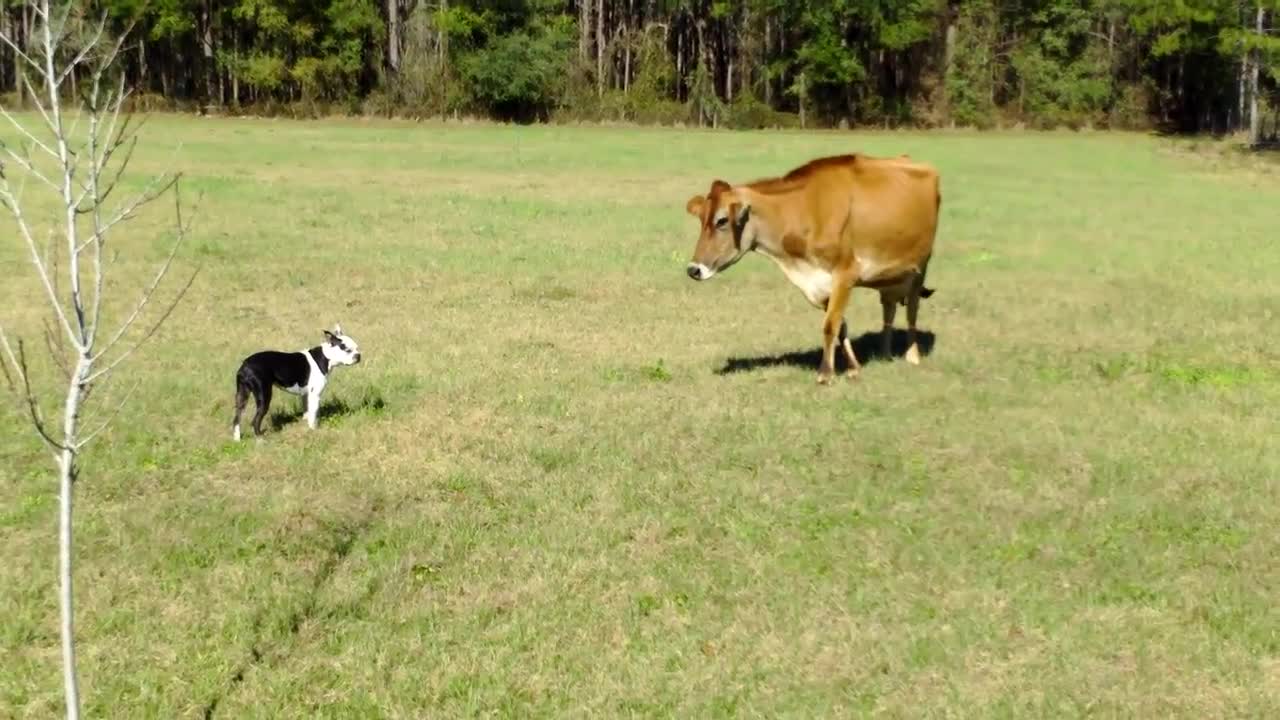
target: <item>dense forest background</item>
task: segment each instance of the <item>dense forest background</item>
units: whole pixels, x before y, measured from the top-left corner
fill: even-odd
[[[613,120],[729,126],[992,126],[1158,128],[1188,132],[1229,132],[1252,128],[1255,135],[1273,133],[1280,104],[1280,0],[149,0],[78,0],[86,11],[108,11],[116,30],[138,19],[124,69],[143,102],[187,109],[306,114],[356,112],[418,116],[475,115],[514,120]],[[0,30],[22,38],[33,23],[26,3],[3,0]],[[14,55],[7,47],[0,54],[0,89],[11,104],[24,99]]]

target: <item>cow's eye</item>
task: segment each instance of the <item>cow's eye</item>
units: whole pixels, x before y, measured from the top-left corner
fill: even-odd
[[[728,216],[722,216],[715,221],[715,226],[718,230],[724,228],[727,224],[728,220]]]

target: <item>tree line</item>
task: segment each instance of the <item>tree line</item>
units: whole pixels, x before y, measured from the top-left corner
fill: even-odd
[[[140,101],[193,109],[250,109],[256,112],[363,112],[425,116],[466,114],[513,120],[617,120],[735,126],[989,126],[1018,123],[1036,127],[1156,127],[1185,132],[1228,132],[1251,128],[1256,138],[1272,132],[1280,105],[1280,0],[73,0],[84,12],[108,12],[113,28],[138,21],[122,66]],[[0,31],[23,39],[33,27],[29,1],[4,0]],[[0,51],[0,88],[19,103],[25,91],[12,48]]]

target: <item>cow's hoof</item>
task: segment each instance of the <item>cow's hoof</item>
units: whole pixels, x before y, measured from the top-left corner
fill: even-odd
[[[833,373],[829,371],[825,372],[819,372],[817,376],[817,384],[825,386],[830,385],[833,379]]]
[[[844,374],[847,379],[854,381],[860,380],[860,369],[854,369],[852,368],[847,370]]]
[[[920,365],[920,357],[918,349],[916,345],[912,345],[907,351],[905,355],[905,359],[909,364],[916,365]]]

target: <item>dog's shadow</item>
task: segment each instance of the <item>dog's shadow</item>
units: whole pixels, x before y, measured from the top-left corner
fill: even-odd
[[[728,358],[723,367],[715,371],[718,376],[782,366],[803,368],[816,371],[822,359],[822,348],[818,347],[812,350],[789,352],[778,355]],[[882,332],[867,332],[852,341],[854,352],[860,364],[903,357],[907,349],[907,330],[895,329],[890,341],[890,354],[886,357],[882,352]],[[931,353],[936,341],[935,333],[917,329],[917,341],[921,355],[927,356]],[[844,372],[849,364],[838,344],[834,351],[836,372]]]
[[[317,423],[329,418],[337,418],[364,411],[380,412],[385,409],[385,402],[380,395],[365,394],[359,402],[352,404],[341,398],[323,399],[317,411]],[[293,403],[289,409],[273,410],[269,418],[270,426],[274,431],[278,431],[304,418],[306,406],[304,398]]]

